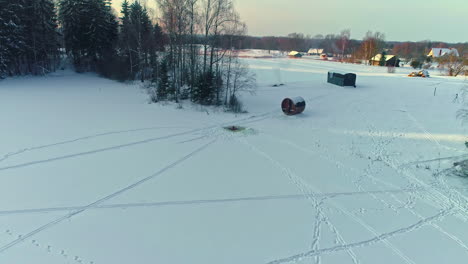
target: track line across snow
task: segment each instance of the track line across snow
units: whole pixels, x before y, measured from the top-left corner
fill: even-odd
[[[215,199],[193,200],[172,201],[154,202],[128,203],[101,205],[91,208],[89,210],[118,209],[138,208],[151,207],[176,206],[198,205],[236,203],[241,202],[261,201],[284,200],[302,200],[307,198],[302,194],[294,194],[292,195],[281,195],[261,196],[234,198]],[[311,193],[305,194],[308,196],[312,196],[318,199],[331,199],[339,197],[356,196],[365,196],[371,194],[388,194],[411,193],[425,193],[427,190],[420,188],[408,188],[406,189],[383,190],[369,191],[346,192],[324,193],[318,193],[320,194]],[[26,209],[8,210],[0,211],[0,216],[23,214],[48,213],[53,212],[79,210],[84,208],[84,206],[67,206],[65,207],[54,207],[42,208]],[[468,188],[459,188],[459,190],[468,190]]]
[[[101,133],[80,137],[73,139],[47,144],[36,146],[29,147],[13,152],[6,154],[2,159],[1,157],[0,162],[4,161],[7,159],[17,155],[36,150],[39,150],[57,146],[74,143],[90,139],[107,136],[112,135],[122,134],[136,132],[148,131],[155,130],[169,129],[186,128],[182,127],[169,126],[165,127],[159,126],[153,126],[155,127],[140,128],[134,129],[120,130]]]
[[[118,145],[76,153],[67,155],[59,156],[51,158],[26,162],[9,166],[0,167],[0,172],[8,170],[21,168],[35,165],[48,163],[56,161],[90,155],[130,147],[154,142],[186,135],[190,135],[194,133],[216,128],[219,126],[217,125],[213,125],[211,126],[203,127],[186,131],[163,136],[150,138],[143,140]],[[233,123],[254,122],[258,122],[264,120],[269,117],[270,113],[266,113],[261,115],[244,118],[227,122],[220,124],[221,126],[226,125]]]
[[[208,147],[216,142],[216,139],[205,144],[165,167],[159,170],[153,174],[125,187],[106,196],[79,209],[54,220],[33,230],[26,234],[16,239],[11,242],[0,247],[0,253],[1,253],[18,244],[32,237],[37,234],[54,226],[64,221],[82,213],[89,209],[97,206],[130,190],[146,182],[154,179],[171,169],[191,158],[202,151],[208,148]]]
[[[379,235],[377,231],[363,220],[342,207],[342,206],[333,201],[329,202],[336,208],[351,219],[376,236]],[[394,245],[390,242],[386,240],[383,240],[384,244],[397,255],[408,264],[414,264],[414,262]],[[335,164],[338,168],[342,169],[344,166],[343,164],[337,161],[324,156],[315,152],[309,150],[306,152],[317,155],[322,158]],[[296,148],[300,148],[291,142],[277,138],[278,142],[282,142],[290,145]],[[353,257],[353,261],[357,261],[357,259]],[[270,137],[274,137],[271,134]]]
[[[272,165],[278,168],[282,173],[285,176],[303,193],[304,197],[308,199],[310,203],[317,212],[317,217],[322,218],[327,225],[336,236],[336,240],[343,245],[347,243],[336,227],[331,222],[325,215],[323,211],[321,202],[314,196],[320,193],[314,187],[305,182],[302,178],[298,176],[290,169],[286,167],[278,161],[266,153],[250,143],[245,140],[240,140],[240,142],[248,147],[252,151],[258,155],[269,161]],[[313,239],[311,243],[312,247],[316,247],[320,240],[320,229],[317,229],[317,225],[320,223],[316,219],[313,230],[314,230],[314,234]],[[360,262],[357,257],[355,253],[352,249],[345,250],[352,260],[354,264],[359,264]],[[314,195],[309,195],[309,193],[313,193]],[[319,262],[320,258],[315,261]]]
[[[284,258],[271,261],[266,264],[279,264],[292,262],[324,254],[328,254],[356,248],[369,246],[382,241],[401,235],[412,232],[421,228],[431,223],[435,222],[440,221],[447,216],[453,213],[453,209],[449,209],[441,211],[437,214],[430,217],[424,219],[412,225],[390,232],[379,235],[370,239],[345,245],[341,245],[333,247],[316,250],[312,250],[292,256]]]

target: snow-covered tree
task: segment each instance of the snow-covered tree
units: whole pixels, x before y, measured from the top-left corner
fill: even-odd
[[[55,66],[58,60],[58,53],[60,46],[57,30],[57,20],[55,6],[53,0],[26,0],[26,11],[28,15],[25,22],[26,26],[26,34],[25,39],[26,45],[31,48],[27,52],[27,58],[29,66],[29,71],[35,74],[41,74],[55,70]]]
[[[130,75],[133,78],[138,75],[142,81],[149,78],[151,74],[150,66],[156,66],[157,62],[155,57],[156,47],[154,39],[153,27],[147,9],[137,1],[130,4],[128,1],[124,1],[122,5],[120,21],[121,21],[120,29],[120,40],[119,44],[122,57],[126,62]]]
[[[110,58],[114,54],[115,48],[115,42],[118,32],[118,25],[115,17],[112,12],[111,5],[111,1],[101,0],[60,0],[60,10],[59,15],[63,28],[65,44],[67,52],[72,58],[74,63],[78,70],[92,70],[99,63],[105,62],[106,58]]]
[[[158,101],[159,100],[163,100],[167,99],[170,92],[169,75],[167,61],[167,59],[163,59],[161,63],[158,81],[157,94]]]
[[[57,61],[59,46],[57,30],[57,26],[54,1],[50,0],[0,0],[0,76],[27,74],[42,74],[54,70]]]
[[[26,13],[25,10],[25,1],[21,0],[0,0],[0,76],[4,76],[22,74],[23,72],[20,58],[24,55],[27,48],[25,40],[25,30],[24,17]]]

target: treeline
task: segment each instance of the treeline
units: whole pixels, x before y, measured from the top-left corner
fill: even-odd
[[[429,53],[432,48],[453,48],[457,49],[460,55],[468,55],[468,43],[453,43],[437,42],[433,42],[429,40],[424,41],[416,42],[392,42],[391,45],[393,53],[403,58],[414,59],[418,59],[423,60]]]
[[[44,74],[55,70],[59,62],[60,40],[61,37],[58,31],[57,18],[54,2],[51,0],[0,0],[0,79],[9,76],[31,74]]]
[[[242,39],[237,47],[243,49],[256,49],[290,51],[294,50],[305,53],[311,48],[316,49],[323,49],[323,53],[333,57],[335,60],[350,63],[359,63],[372,64],[371,59],[378,54],[382,54],[381,58],[378,64],[383,67],[387,65],[385,58],[386,55],[394,55],[408,63],[415,68],[432,68],[435,61],[439,70],[444,71],[450,76],[456,76],[462,74],[468,75],[468,43],[455,43],[433,42],[428,40],[417,42],[404,42],[386,41],[384,33],[368,31],[361,40],[352,39],[350,30],[343,30],[339,34],[317,35],[313,37],[298,33],[292,33],[285,37],[251,37],[247,36]],[[461,56],[448,55],[438,58],[432,58],[427,56],[432,48],[456,48]]]
[[[468,43],[456,43],[436,42],[428,40],[416,42],[408,42],[386,41],[384,33],[368,31],[361,39],[352,39],[349,30],[344,30],[338,34],[319,35],[313,36],[297,33],[292,33],[285,37],[275,37],[271,36],[263,37],[259,37],[245,36],[238,47],[244,49],[252,49],[275,50],[288,51],[295,50],[301,52],[306,52],[311,48],[315,48],[324,49],[324,53],[332,54],[338,56],[343,53],[343,43],[344,45],[344,54],[351,55],[364,59],[368,58],[373,53],[372,57],[384,49],[390,53],[406,59],[420,59],[426,57],[432,48],[456,48],[462,54],[468,54]]]
[[[123,81],[137,79],[148,83],[147,87],[153,101],[168,100],[178,101],[188,99],[196,103],[206,105],[227,105],[232,111],[240,111],[241,107],[237,97],[239,90],[253,90],[255,78],[237,58],[235,48],[246,31],[246,27],[235,10],[233,0],[157,0],[159,20],[151,19],[148,9],[138,1],[124,1],[118,14],[111,8],[111,0],[0,0],[0,77],[29,74],[43,74],[55,70],[59,63],[61,54],[71,62],[77,72],[94,71],[106,77]]]

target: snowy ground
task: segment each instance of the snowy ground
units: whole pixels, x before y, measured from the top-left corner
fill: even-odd
[[[93,75],[64,72],[41,78],[13,78],[0,83],[0,263],[72,263],[105,264],[152,263],[182,264],[191,263],[255,264],[259,263],[388,264],[402,263],[415,264],[466,263],[468,256],[468,179],[451,176],[449,169],[454,162],[468,157],[464,143],[467,131],[454,116],[462,102],[454,99],[466,81],[441,77],[419,79],[406,77],[409,69],[399,69],[394,75],[381,68],[309,60],[273,59],[246,59],[258,76],[259,89],[256,96],[245,95],[243,99],[249,114],[237,115],[188,107],[179,110],[173,105],[150,105],[142,89],[99,78]],[[343,88],[325,83],[327,70],[349,71],[358,73],[358,88]],[[299,116],[285,117],[279,107],[282,98],[301,95],[307,102],[306,112]],[[233,134],[223,130],[222,126],[232,124],[250,127],[246,132]],[[271,87],[278,83],[285,83],[280,87]]]
[[[268,50],[250,49],[245,49],[243,50],[239,50],[237,54],[237,56],[241,57],[242,58],[274,58],[287,57],[288,53],[289,52],[283,52],[276,50],[266,51]]]

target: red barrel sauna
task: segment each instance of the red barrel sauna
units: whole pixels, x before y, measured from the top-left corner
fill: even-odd
[[[294,115],[301,114],[305,109],[306,105],[305,100],[301,97],[296,97],[292,98],[288,98],[284,99],[281,106],[283,111],[286,115]]]

